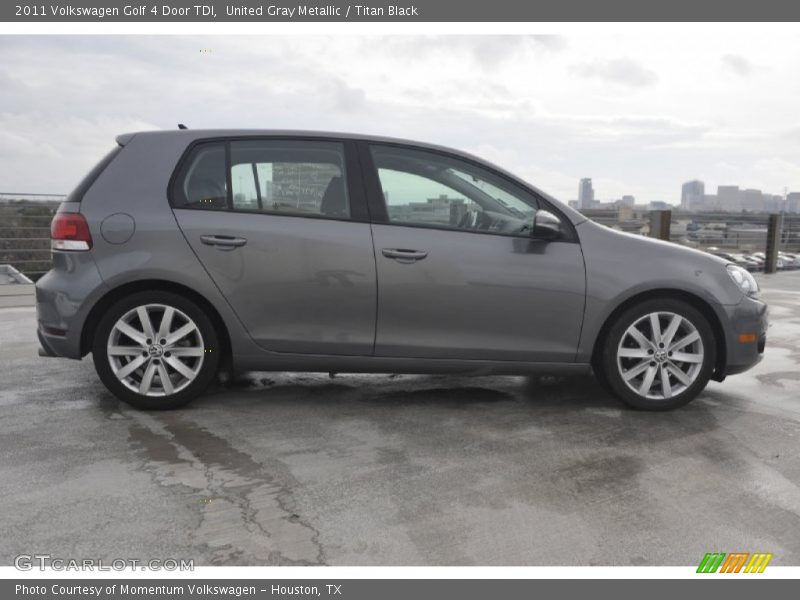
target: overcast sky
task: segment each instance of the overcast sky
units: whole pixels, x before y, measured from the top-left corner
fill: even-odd
[[[720,184],[736,184],[775,193],[800,190],[800,36],[767,35],[702,37],[675,29],[670,35],[365,37],[185,36],[0,36],[0,190],[4,192],[67,193],[121,132],[174,127],[181,121],[193,128],[232,127],[320,129],[391,135],[439,143],[470,151],[505,167],[565,201],[576,198],[579,177],[593,177],[597,198],[608,200],[632,193],[641,202],[660,200],[677,203],[682,181],[700,177],[712,191]]]

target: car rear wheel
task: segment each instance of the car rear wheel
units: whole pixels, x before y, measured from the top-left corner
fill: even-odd
[[[690,304],[676,299],[649,300],[626,310],[614,323],[604,341],[601,363],[604,377],[617,396],[627,404],[637,409],[657,411],[673,409],[687,404],[705,388],[712,374],[715,362],[716,346],[713,331],[706,317]]]
[[[122,400],[138,408],[149,410],[174,409],[185,405],[203,392],[213,380],[219,365],[217,334],[210,319],[196,304],[177,294],[155,291],[137,293],[114,304],[101,319],[96,331],[93,346],[93,359],[97,373],[109,390]]]

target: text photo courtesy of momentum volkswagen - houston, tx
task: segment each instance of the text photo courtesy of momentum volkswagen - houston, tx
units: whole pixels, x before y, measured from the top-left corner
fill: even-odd
[[[800,37],[791,7],[767,1],[762,7],[682,2],[649,10],[620,1],[552,6],[438,1],[414,5],[274,2],[130,4],[65,2],[0,7],[0,545],[0,585],[17,598],[239,597],[510,596],[550,591],[676,596],[710,584],[729,596],[799,576],[800,543]]]

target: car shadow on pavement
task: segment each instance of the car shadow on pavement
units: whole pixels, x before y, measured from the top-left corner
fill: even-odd
[[[339,375],[330,379],[327,374],[249,373],[239,379],[236,384],[218,387],[183,410],[202,410],[234,405],[258,412],[276,409],[306,411],[310,409],[333,418],[338,414],[362,414],[380,420],[386,409],[393,411],[423,407],[440,411],[455,411],[463,418],[473,411],[485,419],[503,419],[502,415],[524,416],[523,421],[546,422],[551,425],[586,423],[613,440],[642,442],[676,438],[717,429],[715,407],[699,400],[677,410],[666,412],[638,411],[627,407],[609,392],[592,376],[533,376],[527,377],[439,375]],[[485,406],[497,407],[486,413]]]
[[[559,376],[544,376],[527,378],[523,392],[526,399],[530,404],[544,408],[567,407],[572,409],[581,408],[605,408],[621,410],[626,410],[622,402],[607,392],[599,382],[592,375],[567,377]]]
[[[340,375],[333,378],[319,374],[248,373],[227,384],[219,386],[210,394],[199,400],[202,404],[224,400],[250,403],[263,400],[267,403],[289,400],[293,402],[355,402],[385,405],[426,405],[459,406],[518,401],[522,400],[531,407],[596,408],[623,409],[621,402],[612,396],[592,376],[574,377],[537,376],[525,377],[438,375]]]

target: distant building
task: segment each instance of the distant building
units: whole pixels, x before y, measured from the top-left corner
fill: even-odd
[[[691,221],[683,220],[672,220],[670,223],[670,239],[675,242],[681,242],[686,240],[688,233],[688,227]]]
[[[593,203],[591,208],[599,210],[617,210],[619,205],[619,201],[610,201],[606,202],[595,200]]]
[[[594,203],[594,191],[591,178],[585,178],[580,180],[578,201],[580,209],[588,209],[593,207]]]
[[[649,205],[650,210],[669,210],[674,207],[668,203],[661,201],[651,201]]]
[[[785,204],[785,211],[788,213],[800,213],[800,192],[792,192],[787,194]]]
[[[720,210],[719,204],[719,200],[716,194],[705,194],[703,200],[703,210],[710,211]]]
[[[617,202],[622,206],[627,206],[632,208],[635,204],[635,197],[631,195],[625,195]]]
[[[590,208],[586,209],[581,209],[581,213],[588,218],[597,223],[611,227],[617,224],[619,219],[617,210],[612,208]]]
[[[693,180],[684,183],[682,186],[681,197],[681,201],[680,205],[682,209],[687,211],[700,210],[704,208],[705,187],[703,181],[697,180]]]
[[[742,209],[742,202],[740,190],[738,186],[718,186],[717,191],[717,203],[719,210],[733,212],[740,212]]]
[[[617,207],[617,214],[618,222],[622,222],[631,221],[634,219],[634,213],[633,204],[628,205],[620,202]]]
[[[428,223],[439,223],[443,225],[457,225],[466,214],[470,208],[475,208],[471,201],[468,205],[463,198],[450,198],[446,195],[441,195],[436,198],[430,198],[423,202],[414,202],[398,205],[388,205],[388,210],[390,217],[393,221],[420,221]]]
[[[740,212],[769,213],[780,212],[784,206],[784,199],[778,195],[765,193],[758,189],[741,189],[737,186],[718,186],[717,196],[706,195],[704,201],[706,210],[716,210],[728,212]]]
[[[646,235],[649,230],[649,225],[642,220],[632,220],[628,221],[621,221],[611,227],[617,230],[640,235]]]
[[[781,195],[776,195],[764,194],[764,212],[775,213],[783,211],[785,204],[784,199]]]
[[[272,168],[272,177],[271,186],[264,191],[268,199],[267,204],[276,207],[292,207],[310,212],[318,212],[325,191],[333,178],[341,176],[341,171],[338,165],[327,163],[314,164],[302,163],[275,163]]]
[[[763,212],[765,209],[765,200],[761,190],[753,189],[745,189],[741,195],[741,202],[742,210],[757,212]]]

